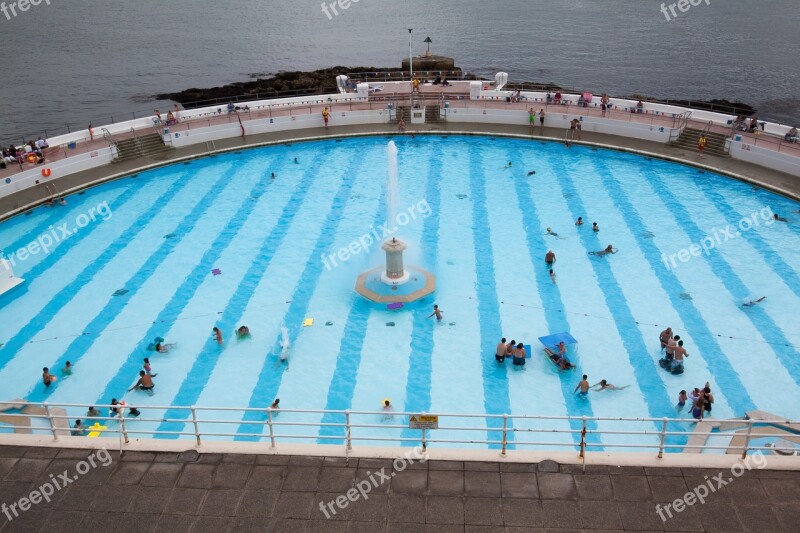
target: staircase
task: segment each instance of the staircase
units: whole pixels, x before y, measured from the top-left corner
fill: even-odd
[[[111,163],[118,163],[142,157],[147,157],[159,159],[163,159],[173,148],[166,146],[161,135],[157,133],[152,133],[122,140],[115,140],[114,144],[117,149],[117,156]]]
[[[685,128],[677,139],[671,143],[674,146],[696,152],[698,149],[698,142],[700,137],[704,132],[701,130],[689,128]],[[731,157],[725,149],[725,144],[726,136],[722,134],[711,132],[705,132],[707,143],[705,149],[705,153],[721,157]]]
[[[434,124],[445,123],[446,121],[441,114],[441,110],[439,105],[429,105],[425,107],[425,122],[429,124]]]
[[[399,123],[400,120],[403,120],[406,124],[410,124],[411,120],[411,110],[410,106],[397,106],[395,112],[395,117],[392,122],[395,124]]]

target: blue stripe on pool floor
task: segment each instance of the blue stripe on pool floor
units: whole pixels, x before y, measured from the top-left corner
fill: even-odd
[[[570,326],[564,311],[565,309],[559,287],[552,283],[542,264],[547,248],[542,238],[542,226],[536,205],[532,199],[532,192],[526,179],[518,177],[513,180],[526,236],[527,246],[534,272],[536,283],[544,309],[544,313],[549,333],[566,332],[570,331]],[[594,416],[590,402],[576,397],[573,385],[567,381],[573,377],[574,372],[558,373],[558,377],[568,414],[572,416]],[[518,152],[508,152],[508,160],[515,164],[517,168],[525,168],[524,163]],[[586,441],[594,445],[593,450],[601,450],[599,437],[594,433],[589,433]],[[583,427],[581,421],[572,419],[569,424],[573,431],[580,431]],[[582,439],[578,433],[573,433],[572,437],[576,445]],[[597,429],[596,423],[588,422],[587,429]],[[575,361],[578,365],[581,361]]]
[[[290,199],[284,207],[273,229],[263,241],[259,250],[243,279],[258,279],[263,275],[289,231],[293,219],[302,206],[305,197],[325,161],[327,154],[331,151],[331,147],[320,147],[310,167],[305,171]],[[206,386],[223,350],[213,338],[209,338],[196,358],[172,402],[173,405],[181,406],[194,405]],[[232,330],[241,318],[258,285],[257,283],[242,283],[230,299],[218,321],[218,327],[224,331]],[[161,431],[181,431],[185,422],[162,422],[156,430]],[[171,409],[164,414],[165,419],[184,420],[190,414],[183,410]]]
[[[151,326],[142,338],[142,343],[146,343],[160,334],[179,316],[190,302],[207,276],[211,268],[227,249],[260,202],[253,202],[251,198],[262,193],[272,181],[270,177],[273,172],[279,173],[284,166],[285,160],[277,167],[274,162],[266,169],[248,194],[243,196],[244,200],[234,216],[229,220],[192,271],[175,291],[168,302],[159,313]],[[109,404],[112,397],[120,395],[119,383],[125,382],[125,376],[135,376],[141,365],[141,349],[138,345],[125,359],[114,378],[108,383],[105,390],[95,403],[100,404]]]
[[[91,230],[71,234],[68,238],[64,239],[58,248],[58,253],[52,253],[25,273],[25,279],[32,280],[37,279],[56,263],[85,238],[92,234]],[[142,191],[136,187],[129,187],[129,189],[119,196],[112,207],[112,211],[117,210],[136,197]],[[28,292],[28,285],[25,284],[3,298],[0,305],[5,308]],[[183,173],[173,184],[170,190],[175,193],[188,183],[189,173]],[[101,261],[109,251],[111,244],[108,249],[94,261]],[[123,243],[123,239],[119,238],[113,244]],[[165,192],[158,200],[168,198]],[[72,286],[81,287],[73,282]],[[77,279],[83,279],[80,275]],[[112,257],[117,253],[113,252]]]
[[[352,306],[345,325],[337,356],[336,365],[329,386],[325,410],[344,410],[352,408],[352,400],[357,382],[357,378],[362,356],[363,345],[370,315],[375,304],[369,303],[362,299],[357,299]],[[336,439],[321,437],[345,437],[345,428],[337,426],[321,426],[318,433],[319,437],[317,444],[338,444],[344,442]],[[386,219],[386,196],[385,191],[381,196],[372,227],[377,227]],[[341,414],[325,413],[320,421],[324,424],[332,423],[341,424],[346,421],[346,417]]]
[[[415,311],[413,315],[408,372],[406,377],[405,412],[428,412],[431,408],[432,365],[431,360],[435,344],[433,325],[425,313]],[[441,187],[440,178],[442,165],[441,150],[438,142],[431,152],[426,180],[426,200],[430,208],[431,216],[425,218],[420,239],[420,249],[422,256],[423,267],[434,268],[438,260],[439,247],[438,238],[440,221]],[[401,432],[401,438],[410,438],[417,439],[421,436],[419,430],[404,428]],[[413,446],[418,443],[411,441],[404,441],[402,446]]]
[[[355,177],[360,176],[364,161],[364,157],[353,157],[343,175],[342,182],[333,200],[319,236],[300,277],[289,307],[282,322],[284,324],[301,324],[305,316],[324,267],[320,258],[325,250],[334,239],[340,223],[342,214],[350,198],[350,194],[355,182]],[[269,406],[277,395],[286,366],[282,365],[276,366],[279,362],[276,355],[280,350],[282,340],[280,334],[276,339],[273,349],[266,356],[255,387],[252,393],[248,406],[252,408]],[[262,422],[266,420],[265,412],[247,411],[236,433],[262,433],[265,426],[247,422]],[[296,327],[290,330],[290,342],[293,346],[299,331]],[[257,438],[238,435],[233,440],[258,440]]]
[[[783,331],[773,320],[763,308],[756,306],[742,312],[759,332],[770,342],[769,346],[795,382],[800,386],[800,359],[797,351],[786,337]],[[664,183],[660,172],[652,171],[647,173],[649,182],[664,204],[676,212],[675,221],[694,242],[699,242],[706,235],[698,226],[685,206],[672,194]],[[715,275],[723,284],[734,299],[739,301],[752,294],[726,260],[719,253],[704,255],[702,260],[706,261]]]
[[[728,403],[735,412],[742,415],[748,411],[756,408],[746,389],[711,332],[702,315],[691,301],[680,298],[680,294],[687,292],[676,275],[665,267],[661,258],[662,251],[649,239],[643,235],[651,231],[618,182],[607,171],[601,175],[601,181],[609,196],[620,211],[626,214],[626,220],[631,232],[645,257],[653,270],[663,290],[667,294],[674,309],[682,318],[685,325],[691,329],[692,338],[703,354],[705,360],[717,383],[725,393]]]
[[[761,254],[765,262],[784,282],[796,295],[800,297],[800,277],[794,269],[784,261],[783,257],[769,245],[765,239],[756,231],[742,231],[741,236],[757,251]],[[737,224],[739,219],[743,219],[742,215],[728,203],[723,195],[715,190],[699,184],[698,188],[709,200],[729,220],[733,221],[731,225]],[[761,221],[767,224],[775,223],[772,221]]]
[[[0,349],[0,371],[4,368],[20,348],[44,328],[56,315],[60,309],[69,303],[84,285],[88,284],[95,274],[104,267],[124,249],[128,242],[144,228],[167,204],[169,199],[191,183],[190,175],[186,172],[178,179],[143,213],[107,247],[99,257],[92,262],[91,269],[85,269],[72,281],[50,299],[45,307],[40,310],[34,317],[7,342]],[[138,187],[131,187],[129,196],[126,191],[124,201],[128,201],[140,191]],[[59,258],[47,259],[48,266],[41,269],[44,270],[53,264]],[[73,240],[78,241],[84,236],[92,233],[87,231]],[[18,292],[16,298],[24,292]],[[72,242],[72,237],[68,242]]]
[[[481,342],[478,357],[481,361],[484,402],[484,410],[486,414],[500,415],[511,414],[507,365],[498,365],[494,357],[496,345],[496,339],[502,335],[502,328],[495,276],[494,258],[484,182],[486,178],[483,166],[483,160],[478,144],[472,143],[469,150],[470,193],[472,208],[472,227],[476,277],[478,281],[476,290],[477,294],[479,329]],[[487,427],[495,429],[487,432],[487,440],[501,442],[503,437],[503,420],[499,418],[486,418]],[[490,449],[501,449],[501,444],[489,444]],[[513,419],[508,419],[508,428],[513,429]],[[513,441],[513,432],[508,434],[507,440]]]
[[[614,325],[621,339],[640,390],[644,392],[648,411],[650,417],[670,417],[676,415],[664,382],[659,374],[659,369],[650,356],[650,352],[629,306],[624,293],[609,263],[610,257],[605,257],[600,260],[588,259],[598,280],[598,285],[605,299],[606,308],[611,312]],[[571,176],[575,170],[566,165],[564,159],[570,156],[563,152],[555,161],[554,169],[563,195],[570,198],[567,204],[571,214],[571,218],[575,220],[587,212]],[[580,241],[587,253],[597,247],[597,240],[591,232],[581,231],[579,235]],[[597,173],[604,179],[615,180],[601,162],[596,164]],[[641,356],[648,353],[648,357]]]
[[[130,291],[123,297],[111,297],[106,304],[86,326],[86,332],[101,332],[121,313],[128,303],[145,284],[183,239],[209,210],[225,189],[235,182],[234,177],[242,168],[238,166],[232,166],[228,171],[220,175],[186,215],[175,225],[173,238],[164,240],[160,246],[144,261],[141,267],[122,284]],[[74,364],[81,360],[98,338],[97,334],[79,336],[73,340],[57,361],[49,366],[61,369],[67,360]],[[38,386],[28,396],[28,401],[39,401],[45,398],[50,391]],[[128,376],[135,379],[137,373],[135,368]],[[144,230],[146,223],[137,229],[137,233]],[[169,202],[157,203],[163,209]],[[128,235],[131,242],[137,234]],[[121,396],[122,391],[118,390],[116,396]],[[109,384],[119,384],[119,381],[113,381]],[[153,218],[158,217],[155,212]]]

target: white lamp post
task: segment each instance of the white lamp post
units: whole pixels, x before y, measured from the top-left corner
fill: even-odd
[[[410,72],[410,77],[413,84],[413,64],[412,41],[412,29],[408,29],[409,35],[409,56],[410,64],[409,62]],[[412,85],[412,89],[413,91],[413,87]]]

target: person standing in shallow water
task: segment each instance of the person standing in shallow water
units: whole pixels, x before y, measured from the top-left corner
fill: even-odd
[[[500,344],[499,342],[496,348],[495,358],[499,363],[503,363],[505,359],[506,351],[506,338],[502,338]]]
[[[442,312],[438,307],[435,303],[433,311],[427,318],[430,318],[434,316],[436,317],[437,321],[441,321],[442,319]]]

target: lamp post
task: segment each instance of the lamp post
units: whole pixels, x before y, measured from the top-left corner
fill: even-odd
[[[413,64],[412,41],[412,29],[408,29],[409,35],[409,58],[410,78],[413,83]],[[412,89],[413,91],[413,86]]]

